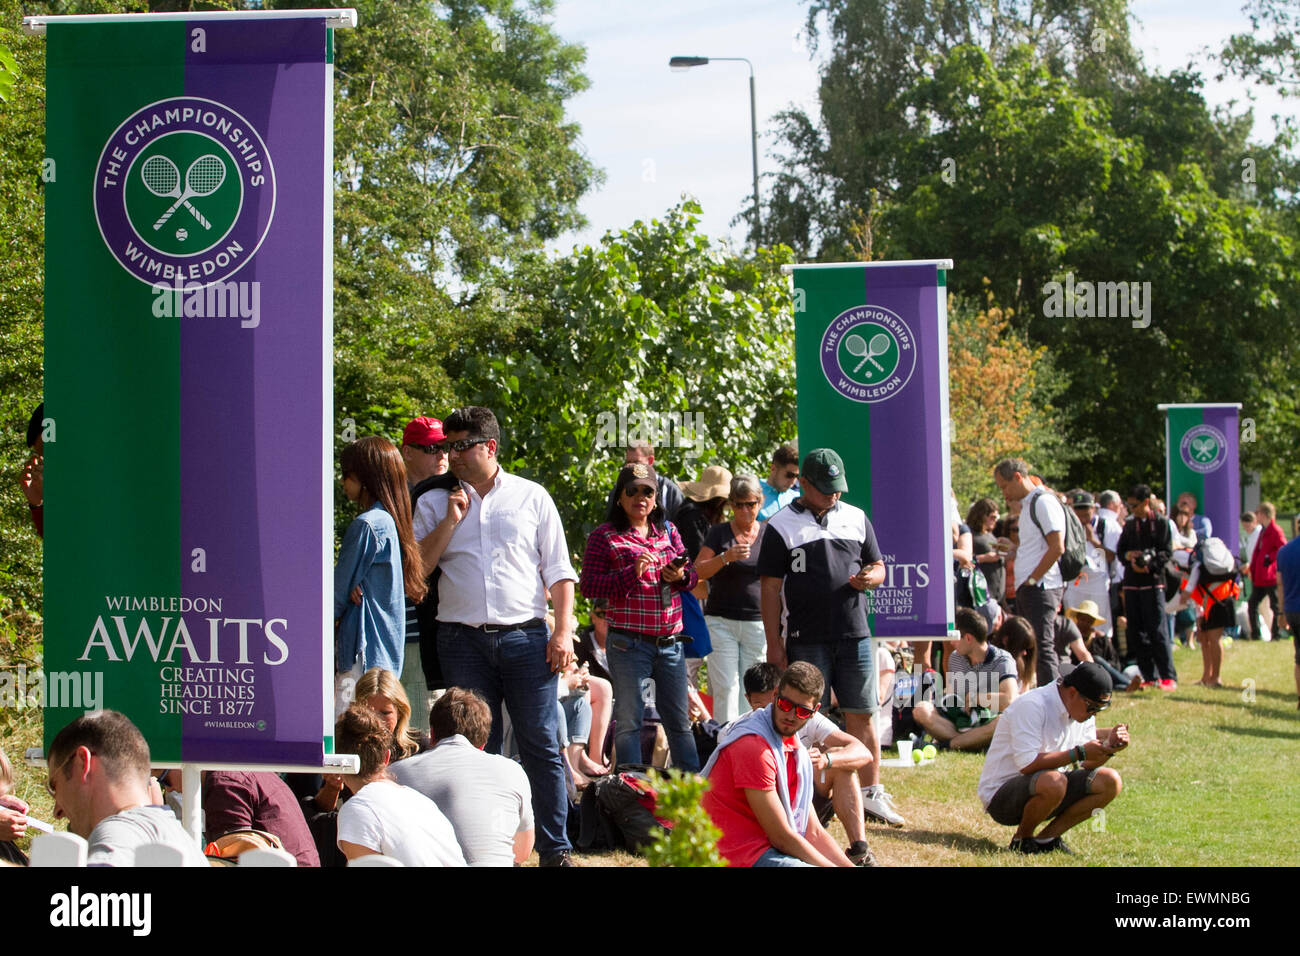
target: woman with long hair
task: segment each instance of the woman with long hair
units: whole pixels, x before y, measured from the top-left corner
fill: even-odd
[[[991,498],[981,497],[973,503],[967,514],[966,523],[971,528],[974,561],[982,572],[988,587],[988,596],[1000,604],[1005,596],[1005,558],[999,549],[994,531],[1000,519],[998,506]]]
[[[335,568],[334,609],[336,624],[336,713],[341,713],[351,699],[351,688],[364,671],[377,667],[401,674],[405,641],[405,596],[418,604],[427,591],[423,564],[412,529],[410,503],[404,463],[397,448],[380,436],[366,436],[344,447],[340,457],[341,480],[345,495],[362,509],[346,531]]]
[[[393,762],[430,749],[431,743],[428,737],[413,729],[410,724],[412,708],[404,688],[394,673],[377,667],[367,670],[357,684],[355,690],[355,700],[367,706],[378,714],[393,735],[394,743]]]
[[[657,477],[651,466],[639,463],[621,469],[606,522],[590,533],[582,565],[580,588],[585,598],[608,598],[607,661],[614,689],[617,761],[621,764],[641,763],[640,735],[644,709],[643,686],[648,678],[653,680],[655,703],[667,734],[674,767],[687,772],[699,771],[699,761],[688,712],[686,663],[682,643],[682,594],[696,585],[698,579],[676,528],[664,520],[662,508],[656,503]]]
[[[1003,623],[989,638],[988,642],[1009,652],[1016,664],[1018,674],[1019,690],[1022,694],[1036,685],[1036,670],[1037,642],[1032,623],[1022,616],[1009,616]]]

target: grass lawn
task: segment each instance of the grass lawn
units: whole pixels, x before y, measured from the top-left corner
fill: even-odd
[[[902,830],[873,826],[868,836],[879,862],[893,866],[1292,866],[1300,863],[1300,836],[1292,812],[1300,803],[1300,713],[1296,707],[1292,642],[1254,643],[1239,641],[1225,651],[1223,679],[1237,689],[1207,690],[1190,685],[1200,674],[1199,652],[1176,649],[1175,661],[1181,680],[1177,693],[1118,694],[1112,707],[1098,717],[1100,726],[1129,723],[1133,744],[1110,763],[1124,778],[1124,790],[1103,816],[1074,829],[1067,838],[1077,855],[1019,856],[1005,850],[1012,831],[985,817],[974,794],[984,755],[942,752],[934,765],[908,770],[885,768],[883,779],[909,824]],[[32,804],[36,817],[52,820],[52,800],[44,790],[45,772],[22,764],[24,748],[41,744],[39,724],[34,715],[11,725],[2,744],[16,767],[16,794]],[[626,854],[576,856],[580,866],[642,866],[645,861]],[[843,841],[843,831],[836,822],[831,830]]]

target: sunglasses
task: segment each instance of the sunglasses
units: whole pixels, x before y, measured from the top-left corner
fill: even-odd
[[[1102,702],[1094,701],[1087,698],[1082,698],[1085,704],[1085,709],[1088,714],[1096,714],[1109,708],[1111,702],[1109,700]]]
[[[448,452],[447,444],[443,443],[429,445],[413,444],[411,446],[427,454],[434,455],[446,455]]]
[[[653,498],[655,494],[655,489],[648,488],[644,486],[632,486],[628,485],[623,490],[624,496],[630,498]]]
[[[738,509],[742,508],[745,509],[757,508],[761,503],[760,501],[755,500],[751,501],[737,501],[732,503],[732,507]]]
[[[476,438],[470,439],[469,438],[445,443],[445,448],[460,453],[464,452],[477,445],[486,443],[492,439],[486,438]]]
[[[779,695],[775,698],[775,705],[784,713],[788,713],[793,710],[797,718],[805,720],[809,719],[820,707],[820,702],[817,706],[810,708],[799,705],[783,696]]]
[[[793,471],[791,472],[785,472],[784,477],[791,480],[796,479],[799,477],[798,471]]]

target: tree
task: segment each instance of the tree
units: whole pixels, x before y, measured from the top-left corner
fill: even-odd
[[[1232,35],[1225,44],[1219,56],[1224,72],[1219,79],[1230,73],[1276,89],[1283,96],[1300,96],[1300,47],[1296,41],[1296,34],[1300,27],[1300,16],[1293,4],[1282,0],[1251,0],[1243,9],[1251,23],[1250,33]]]
[[[774,447],[795,437],[793,322],[788,285],[778,266],[791,260],[789,249],[761,250],[752,260],[729,255],[696,230],[700,208],[688,200],[649,223],[641,221],[557,261],[537,257],[516,274],[496,336],[464,345],[451,366],[466,401],[493,406],[503,422],[502,467],[543,483],[557,502],[573,550],[580,552],[587,533],[602,520],[626,442],[642,437],[656,445],[656,466],[673,478],[694,477],[708,463],[751,472],[767,461]]]
[[[951,483],[959,502],[964,504],[989,493],[991,466],[1006,456],[1020,457],[1030,461],[1038,472],[1053,479],[1064,474],[1065,450],[1061,446],[1052,402],[1063,389],[1054,364],[1045,347],[1032,345],[1010,328],[1010,314],[995,305],[990,295],[984,308],[950,297],[948,351],[951,428]]]

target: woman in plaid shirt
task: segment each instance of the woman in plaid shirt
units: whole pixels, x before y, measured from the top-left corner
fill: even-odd
[[[581,594],[590,599],[605,598],[609,601],[607,651],[615,701],[616,753],[618,764],[641,764],[640,732],[645,703],[653,700],[667,734],[673,765],[685,771],[698,772],[699,762],[688,713],[685,654],[681,644],[681,594],[697,584],[696,569],[689,563],[679,533],[665,518],[656,500],[657,477],[652,467],[641,463],[626,465],[620,472],[606,523],[593,530],[586,545],[580,581]]]

